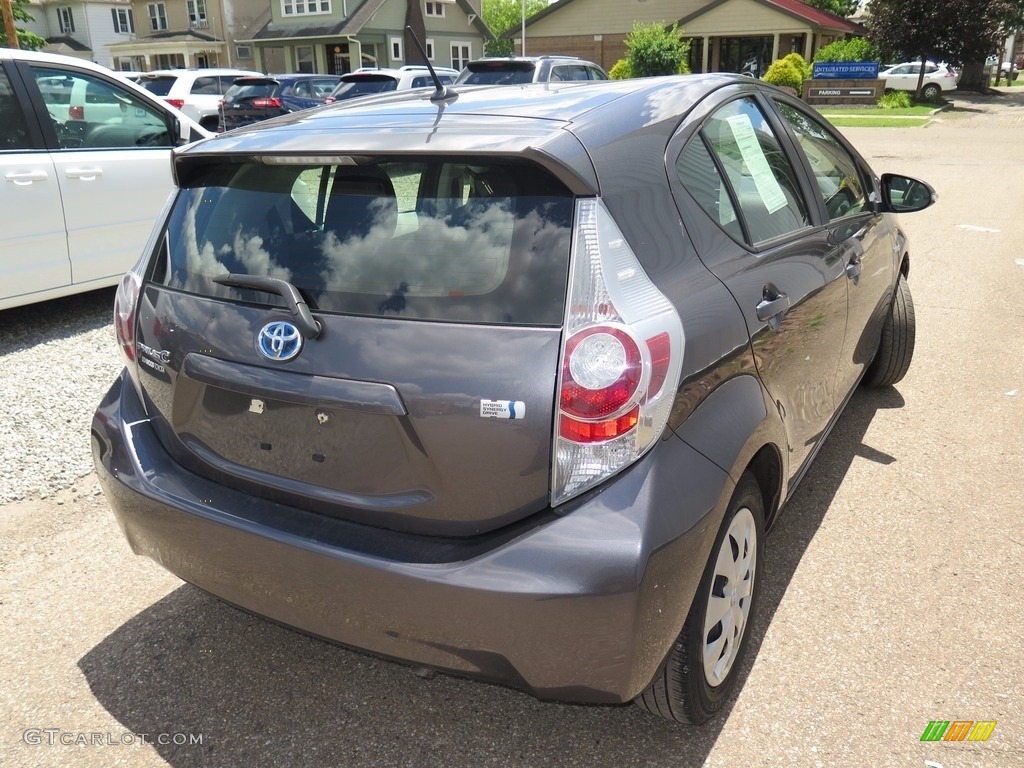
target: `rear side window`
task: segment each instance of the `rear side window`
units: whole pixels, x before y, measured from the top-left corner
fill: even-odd
[[[190,91],[192,94],[209,95],[218,95],[223,94],[224,90],[232,84],[229,82],[222,87],[220,78],[213,76],[196,77]]]
[[[5,72],[0,67],[0,151],[28,149],[30,145],[27,126],[21,107],[17,101],[12,88]]]
[[[523,164],[468,163],[458,159],[410,162],[396,159],[361,164],[307,165],[248,162],[204,166],[183,179],[153,279],[175,290],[277,305],[276,296],[221,286],[211,278],[228,273],[271,276],[292,282],[318,311],[461,322],[553,326],[562,323],[568,266],[573,198],[568,190],[543,169]]]
[[[721,179],[709,185],[706,161],[698,146],[685,150],[677,166],[681,181],[705,210],[733,235],[737,232],[733,217],[738,209],[746,239],[753,244],[775,239],[809,226],[808,212],[794,170],[773,129],[753,99],[738,99],[725,105],[707,120],[699,134],[691,142],[703,142]]]

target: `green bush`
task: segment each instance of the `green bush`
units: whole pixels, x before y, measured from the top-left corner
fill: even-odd
[[[801,92],[804,78],[803,74],[793,62],[783,59],[775,62],[769,67],[763,78],[764,81],[772,85],[790,87],[794,89],[797,93]]]
[[[813,72],[812,66],[798,53],[790,53],[781,59],[780,61],[792,63],[800,73],[803,80],[811,79]]]
[[[625,40],[629,67],[634,77],[643,77],[678,74],[686,64],[690,43],[681,39],[681,31],[675,23],[668,29],[663,23],[655,22],[648,24],[634,22],[632,30]]]
[[[907,91],[888,91],[877,101],[877,106],[882,109],[903,109],[912,107],[910,95]]]
[[[836,41],[819,49],[813,57],[813,62],[846,62],[879,61],[879,52],[876,46],[864,38],[853,38],[849,39]]]
[[[627,59],[620,59],[613,66],[609,72],[610,78],[616,80],[631,79],[633,75],[630,65]]]

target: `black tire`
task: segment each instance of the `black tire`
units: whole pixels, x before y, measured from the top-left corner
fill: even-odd
[[[868,386],[877,387],[892,386],[901,380],[908,371],[914,353],[916,334],[916,325],[914,305],[906,278],[901,274],[897,283],[892,305],[883,325],[880,342],[874,358],[865,375],[864,381]]]
[[[761,491],[753,476],[748,472],[743,474],[734,492],[696,594],[680,633],[667,657],[650,685],[634,702],[644,709],[671,720],[697,725],[710,719],[723,707],[736,687],[749,639],[760,591],[764,544],[764,509]],[[722,623],[716,623],[707,632],[708,608],[714,590],[718,599],[728,598],[731,590],[751,583],[747,597],[734,598],[722,619],[731,619],[738,608],[741,613],[746,606],[746,614],[734,640],[727,640],[719,646],[726,651],[717,656],[718,665],[727,664],[719,680],[711,682],[703,660],[705,644],[721,641]],[[749,556],[750,542],[748,537],[746,553],[738,546],[743,542],[733,529],[735,523],[753,534],[753,561],[741,566],[740,571],[747,575],[735,585],[715,574],[720,554],[725,546],[741,563],[745,554]]]
[[[941,87],[933,83],[923,86],[922,93],[923,98],[930,100],[937,98],[941,93]]]

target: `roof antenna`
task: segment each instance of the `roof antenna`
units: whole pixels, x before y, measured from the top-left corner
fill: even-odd
[[[435,90],[430,99],[431,102],[436,102],[445,101],[453,98],[457,98],[458,94],[454,91],[442,84],[427,56],[423,46],[416,36],[411,26],[406,26],[406,30],[417,48],[426,64],[435,85]]]

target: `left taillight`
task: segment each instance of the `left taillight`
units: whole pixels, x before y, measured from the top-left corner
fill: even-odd
[[[141,288],[141,277],[134,270],[124,276],[116,292],[114,306],[114,323],[116,336],[122,357],[129,368],[135,367],[136,359],[136,328],[137,310]]]
[[[635,462],[651,448],[665,429],[680,379],[684,341],[682,323],[674,307],[648,277],[603,202],[596,198],[577,200],[569,288],[558,379],[558,409],[552,472],[551,503],[557,505],[600,483]]]

